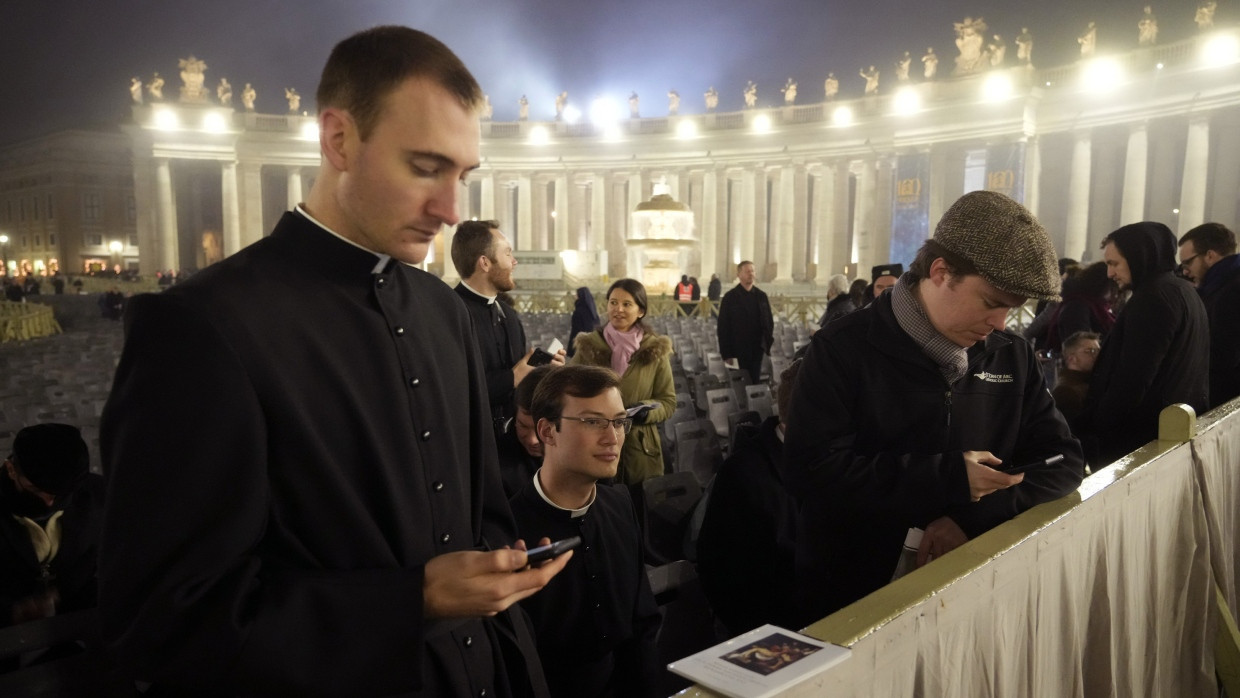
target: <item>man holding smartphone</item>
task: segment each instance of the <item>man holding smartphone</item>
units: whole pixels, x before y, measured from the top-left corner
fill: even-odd
[[[531,406],[538,436],[543,445],[543,466],[510,501],[521,534],[534,541],[548,536],[553,542],[579,537],[581,541],[565,570],[539,594],[522,604],[535,626],[538,648],[552,696],[652,696],[659,670],[654,649],[660,619],[644,566],[640,528],[626,487],[598,484],[615,476],[623,442],[631,426],[620,395],[618,378],[610,369],[577,365],[551,369],[539,382]]]
[[[475,331],[486,375],[486,383],[496,437],[503,433],[507,424],[515,415],[513,400],[516,387],[539,361],[530,362],[537,349],[526,350],[526,335],[518,312],[499,298],[499,294],[514,290],[513,271],[517,262],[510,242],[500,229],[500,223],[494,220],[476,221],[464,221],[456,228],[451,247],[452,261],[462,281],[454,288],[465,304]],[[564,365],[565,352],[561,349],[553,353],[549,364]]]
[[[815,334],[795,387],[785,447],[787,488],[800,505],[795,576],[805,624],[818,619],[885,585],[891,578],[910,527],[924,529],[917,563],[937,558],[1026,509],[1074,490],[1083,477],[1083,453],[1047,390],[1031,345],[1005,330],[1007,312],[1032,297],[1056,300],[1060,284],[1055,250],[1043,226],[1018,202],[994,192],[976,191],[955,202],[899,281],[871,304],[832,323]],[[1004,472],[1006,467],[1043,462],[1022,475]],[[1047,462],[1056,453],[1064,459]]]

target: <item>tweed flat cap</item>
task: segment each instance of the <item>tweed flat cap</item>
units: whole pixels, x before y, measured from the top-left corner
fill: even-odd
[[[1060,281],[1056,252],[1045,229],[1025,207],[1007,196],[991,191],[976,191],[964,195],[951,206],[937,225],[933,239],[948,250],[972,262],[981,277],[1001,290],[1020,296],[1051,301],[1059,301]]]

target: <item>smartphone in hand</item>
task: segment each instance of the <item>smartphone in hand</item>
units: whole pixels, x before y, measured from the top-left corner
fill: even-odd
[[[1000,471],[1009,474],[1018,474],[1046,466],[1054,465],[1064,460],[1064,454],[1055,454],[1044,459],[1023,464],[1010,468],[1001,468]]]
[[[529,564],[533,564],[554,558],[567,551],[576,548],[581,544],[581,539],[578,535],[573,537],[562,539],[543,546],[540,546],[527,550],[527,558]]]

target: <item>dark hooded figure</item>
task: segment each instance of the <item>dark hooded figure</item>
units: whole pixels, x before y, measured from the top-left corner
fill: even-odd
[[[578,287],[576,292],[577,296],[571,320],[570,335],[566,344],[568,357],[572,357],[575,352],[574,339],[579,332],[591,332],[601,324],[594,299],[588,287]]]
[[[1102,240],[1108,275],[1123,289],[1132,289],[1131,297],[1104,343],[1093,373],[1083,413],[1074,426],[1086,449],[1087,460],[1095,467],[1106,465],[1157,437],[1158,413],[1169,404],[1186,403],[1200,413],[1208,406],[1209,346],[1208,323],[1204,306],[1191,284],[1175,275],[1177,242],[1172,232],[1160,222],[1142,222],[1121,227]]]

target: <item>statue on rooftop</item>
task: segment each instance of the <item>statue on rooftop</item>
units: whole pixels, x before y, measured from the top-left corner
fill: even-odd
[[[523,94],[518,102],[519,109],[518,118],[519,121],[527,121],[529,116],[529,103],[527,97]]]
[[[205,77],[204,73],[207,68],[205,62],[192,56],[179,60],[180,75],[183,85],[180,90],[180,101],[185,102],[208,102],[208,93],[204,87]]]
[[[718,91],[711,85],[704,94],[705,107],[708,112],[712,112],[716,110],[718,106]]]
[[[286,88],[285,91],[286,99],[288,100],[289,112],[295,114],[300,110],[300,105],[301,97],[295,88]]]
[[[1094,21],[1089,22],[1085,32],[1078,37],[1078,42],[1080,45],[1080,54],[1082,58],[1092,57],[1096,49],[1096,26]]]
[[[860,70],[858,74],[866,80],[865,95],[869,96],[876,95],[878,91],[880,72],[873,64],[867,69]]]
[[[246,111],[253,112],[255,109],[256,91],[252,86],[252,84],[247,82],[242,92],[241,99],[244,107]]]
[[[1020,64],[1026,66],[1032,66],[1031,59],[1033,47],[1033,39],[1027,28],[1022,27],[1021,32],[1015,39],[1017,46],[1017,59]]]
[[[1157,20],[1153,14],[1151,6],[1145,5],[1143,13],[1143,17],[1138,23],[1139,34],[1137,43],[1141,46],[1153,46],[1156,42],[1158,27]]]
[[[137,104],[143,104],[143,85],[141,79],[135,76],[131,81],[130,91],[133,102]]]
[[[937,67],[939,60],[932,47],[927,47],[927,53],[921,59],[924,65],[924,76],[926,80],[931,80],[935,78],[937,71]]]
[[[956,67],[952,75],[969,75],[980,71],[985,66],[982,53],[985,33],[988,27],[981,17],[974,19],[967,16],[962,23],[953,23],[956,35],[955,43],[960,54],[955,58]]]
[[[493,117],[493,107],[488,94],[484,94],[484,101],[480,113],[480,119],[483,121],[491,121]]]
[[[785,85],[781,90],[784,96],[784,101],[786,106],[790,106],[794,105],[797,94],[798,86],[796,82],[789,76]]]
[[[837,95],[839,90],[839,82],[833,72],[829,72],[827,77],[824,82],[824,87],[825,99],[829,101],[834,99]]]
[[[756,107],[756,84],[751,79],[747,84],[744,90],[744,99],[746,108],[752,108]]]
[[[1006,43],[998,33],[993,36],[993,42],[989,44],[987,51],[989,58],[990,66],[994,68],[1002,67],[1005,60],[1006,52]]]
[[[628,102],[630,113],[630,119],[636,119],[640,118],[639,105],[639,96],[635,91],[629,95]]]
[[[153,100],[163,100],[162,90],[165,82],[158,72],[155,72],[151,81],[146,87],[149,94]]]
[[[227,106],[231,106],[233,95],[232,87],[226,78],[222,77],[216,89],[217,97],[221,105]]]
[[[680,94],[675,90],[669,90],[667,94],[669,100],[668,113],[673,116],[678,114],[680,103]]]
[[[568,99],[568,95],[567,91],[563,91],[555,97],[555,121],[562,121],[564,116],[564,112],[566,108]]]
[[[1198,27],[1199,31],[1206,31],[1212,29],[1214,25],[1214,16],[1218,3],[1214,0],[1209,0],[1199,4],[1195,16],[1195,21]]]
[[[910,81],[909,74],[911,62],[911,57],[910,52],[905,51],[900,59],[896,63],[896,76],[897,82],[902,83]]]

